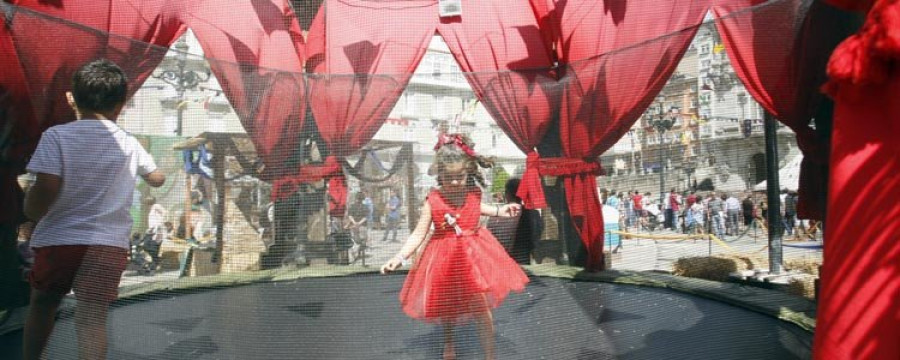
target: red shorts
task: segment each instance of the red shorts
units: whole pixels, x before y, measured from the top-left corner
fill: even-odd
[[[64,295],[73,290],[77,300],[82,301],[102,301],[110,303],[116,300],[118,293],[118,286],[127,264],[127,249],[109,246],[64,245],[34,248],[35,256],[34,264],[29,275],[29,280],[33,288],[41,291]]]

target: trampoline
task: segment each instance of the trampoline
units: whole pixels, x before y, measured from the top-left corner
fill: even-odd
[[[275,277],[226,283],[207,282],[198,288],[143,289],[118,301],[109,315],[109,359],[440,359],[442,344],[441,327],[411,320],[401,312],[397,297],[405,276],[383,276],[370,273],[352,273],[341,276],[307,277],[275,281]],[[684,288],[687,281],[718,288],[736,298],[752,299],[761,295],[773,309],[792,307],[771,297],[789,297],[759,289],[652,274],[605,272],[593,279],[558,277],[531,271],[531,282],[523,293],[511,295],[495,313],[497,359],[804,359],[810,357],[812,333],[802,327],[756,311],[676,290],[607,282],[624,279],[665,287]],[[63,310],[46,353],[49,359],[76,358],[78,348],[70,309]],[[483,359],[475,327],[470,324],[454,329],[458,359]],[[14,359],[20,356],[21,330],[2,335],[3,353]],[[712,293],[695,287],[693,293]]]

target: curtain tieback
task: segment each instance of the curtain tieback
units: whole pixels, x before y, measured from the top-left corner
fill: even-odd
[[[605,174],[602,168],[598,161],[586,161],[582,159],[572,158],[542,158],[540,161],[540,174],[544,176],[555,176],[560,177],[580,175],[590,175],[599,176]]]
[[[296,192],[301,184],[316,182],[337,175],[342,174],[342,168],[336,157],[332,156],[327,156],[323,164],[307,164],[300,166],[299,173],[294,175],[290,175],[274,180],[272,187],[272,201],[286,198]]]

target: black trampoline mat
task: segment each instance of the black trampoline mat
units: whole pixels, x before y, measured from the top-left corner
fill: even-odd
[[[289,282],[272,282],[178,294],[155,294],[118,304],[110,313],[109,359],[157,359],[441,359],[442,326],[411,320],[401,311],[398,296],[404,276],[357,275],[353,276],[303,279]],[[805,359],[810,357],[812,334],[778,319],[734,306],[665,289],[541,277],[534,277],[523,293],[513,294],[494,312],[497,359]],[[60,318],[47,351],[48,359],[76,359],[77,345],[71,316]],[[470,324],[457,327],[454,334],[458,359],[483,359],[476,327]],[[0,344],[12,346],[8,334]],[[20,338],[21,332],[11,336]]]

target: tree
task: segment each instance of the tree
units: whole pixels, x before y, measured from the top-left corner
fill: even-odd
[[[491,194],[498,194],[496,193],[505,194],[505,188],[506,184],[510,177],[506,170],[501,166],[497,166],[493,168],[492,175]]]

